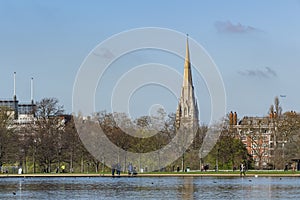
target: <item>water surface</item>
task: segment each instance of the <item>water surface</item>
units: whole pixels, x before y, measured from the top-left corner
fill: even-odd
[[[90,177],[92,178],[82,177],[78,178],[72,177],[62,177],[56,178],[52,177],[48,178],[0,178],[0,199],[96,199],[221,199],[225,200],[240,199],[300,199],[300,179],[296,177],[281,178],[277,177],[260,177],[256,178],[252,177],[241,178],[237,177],[123,177],[119,178],[101,177]]]

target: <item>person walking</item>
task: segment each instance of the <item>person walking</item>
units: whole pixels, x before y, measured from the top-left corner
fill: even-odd
[[[133,168],[132,163],[129,163],[128,168],[128,175],[133,175]]]
[[[245,166],[242,162],[240,165],[240,177],[241,177],[243,176],[241,175],[246,176],[245,172],[246,170]]]
[[[116,167],[116,171],[118,176],[120,176],[121,170],[121,166],[119,162]]]
[[[112,169],[111,167],[112,173],[113,178],[114,177],[116,169],[116,165],[112,165]]]

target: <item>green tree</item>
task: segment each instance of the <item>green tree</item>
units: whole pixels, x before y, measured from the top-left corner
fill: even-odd
[[[216,144],[209,154],[208,154],[206,158],[205,157],[206,162],[213,166],[218,165],[219,170],[220,169],[233,169],[238,167],[241,162],[245,162],[245,160],[248,164],[252,163],[250,155],[249,155],[245,146],[240,139],[236,131],[232,126],[228,126],[225,122],[223,127],[219,138]]]

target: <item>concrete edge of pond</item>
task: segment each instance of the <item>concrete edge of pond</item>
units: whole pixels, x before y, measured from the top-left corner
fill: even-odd
[[[110,174],[86,174],[74,173],[70,174],[66,173],[51,173],[49,174],[0,174],[0,178],[22,178],[47,177],[62,177],[60,178],[69,177],[112,177],[116,178],[127,177],[240,177],[240,175],[238,174],[223,174],[205,173],[197,174],[193,173],[179,174],[150,174],[142,173],[134,176],[130,176],[126,174],[122,174],[119,176],[117,175],[113,176]],[[252,174],[246,174],[246,177],[300,177],[300,174],[295,174],[273,173],[275,174],[269,173],[260,173],[256,174],[250,173]]]

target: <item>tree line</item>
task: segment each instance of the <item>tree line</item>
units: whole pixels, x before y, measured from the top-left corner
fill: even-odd
[[[111,170],[105,166],[105,161],[94,157],[86,148],[83,144],[76,129],[74,121],[79,119],[83,120],[83,116],[77,116],[65,115],[63,107],[56,98],[45,98],[36,103],[35,116],[33,123],[23,124],[16,124],[11,117],[11,112],[8,108],[0,107],[0,162],[1,172],[6,172],[13,173],[16,168],[22,167],[24,173],[51,173],[55,172],[98,173]],[[142,153],[157,150],[168,144],[176,136],[175,119],[175,114],[166,114],[163,110],[159,110],[156,117],[143,116],[133,120],[123,113],[110,113],[103,111],[95,113],[91,116],[84,119],[85,123],[91,123],[100,126],[109,140],[123,150],[138,153]],[[233,169],[241,163],[246,161],[249,168],[253,168],[253,158],[249,155],[245,146],[241,141],[225,122],[221,130],[220,137],[214,147],[208,155],[200,160],[199,155],[199,151],[208,129],[207,125],[200,125],[192,143],[183,153],[183,156],[179,158],[171,164],[167,166],[161,166],[158,170],[173,171],[177,169],[184,170],[188,167],[191,169],[199,170],[202,164],[209,165],[211,169],[218,165],[218,169]],[[278,118],[276,132],[279,141],[284,141],[284,143],[278,143],[275,149],[273,161],[276,165],[281,167],[290,160],[299,156],[300,140],[299,134],[300,124],[300,115],[294,112],[283,113],[280,119]],[[133,125],[140,134],[145,134],[145,137],[137,137],[127,134],[127,133]],[[162,161],[163,157],[158,157],[156,163],[147,163],[151,172],[151,165],[159,166]],[[148,133],[153,126],[159,126],[159,131],[155,134]],[[126,130],[120,128],[120,124],[126,124]],[[144,164],[136,167],[139,169],[145,166],[146,160],[143,160]],[[126,171],[126,161],[122,165],[122,170]],[[152,135],[148,138],[147,133]]]
[[[53,98],[44,98],[36,104],[35,114],[35,119],[32,123],[24,124],[16,124],[10,115],[11,111],[3,106],[0,110],[0,162],[1,172],[8,172],[13,173],[16,168],[22,167],[24,173],[42,173],[65,172],[77,172],[84,173],[93,172],[97,173],[110,170],[105,165],[104,161],[95,158],[84,146],[77,132],[74,121],[84,117],[80,116],[72,116],[64,114],[64,110],[57,99]],[[159,110],[156,117],[144,116],[131,120],[125,113],[108,113],[104,111],[95,113],[91,116],[84,119],[86,123],[95,123],[100,126],[109,140],[124,150],[138,153],[142,153],[157,150],[168,144],[176,136],[175,119],[175,114],[173,113],[167,115],[163,110]],[[187,166],[191,169],[200,169],[200,164],[199,151],[208,127],[205,125],[201,125],[198,130],[191,145],[183,152],[183,156],[168,166],[162,166],[158,170],[173,171],[179,168],[183,171]],[[234,162],[245,154],[245,148],[238,151],[234,150],[236,156],[226,157],[221,161],[224,163]],[[135,137],[127,134],[127,132],[133,124],[140,134],[145,134],[145,137]],[[159,126],[159,131],[150,137],[146,137],[152,126]],[[129,125],[127,130],[121,129],[116,122]],[[149,167],[151,164],[160,166],[161,160],[157,159],[157,163],[148,163]],[[222,148],[221,154],[226,154],[227,150]],[[126,163],[123,163],[123,170],[126,171]],[[233,142],[238,143],[238,141],[231,138],[227,140],[233,139]],[[208,156],[207,163],[209,159],[214,154]],[[241,148],[241,146],[236,146],[232,146],[236,148]],[[142,166],[137,166],[139,171]],[[225,168],[230,165],[224,165]]]

